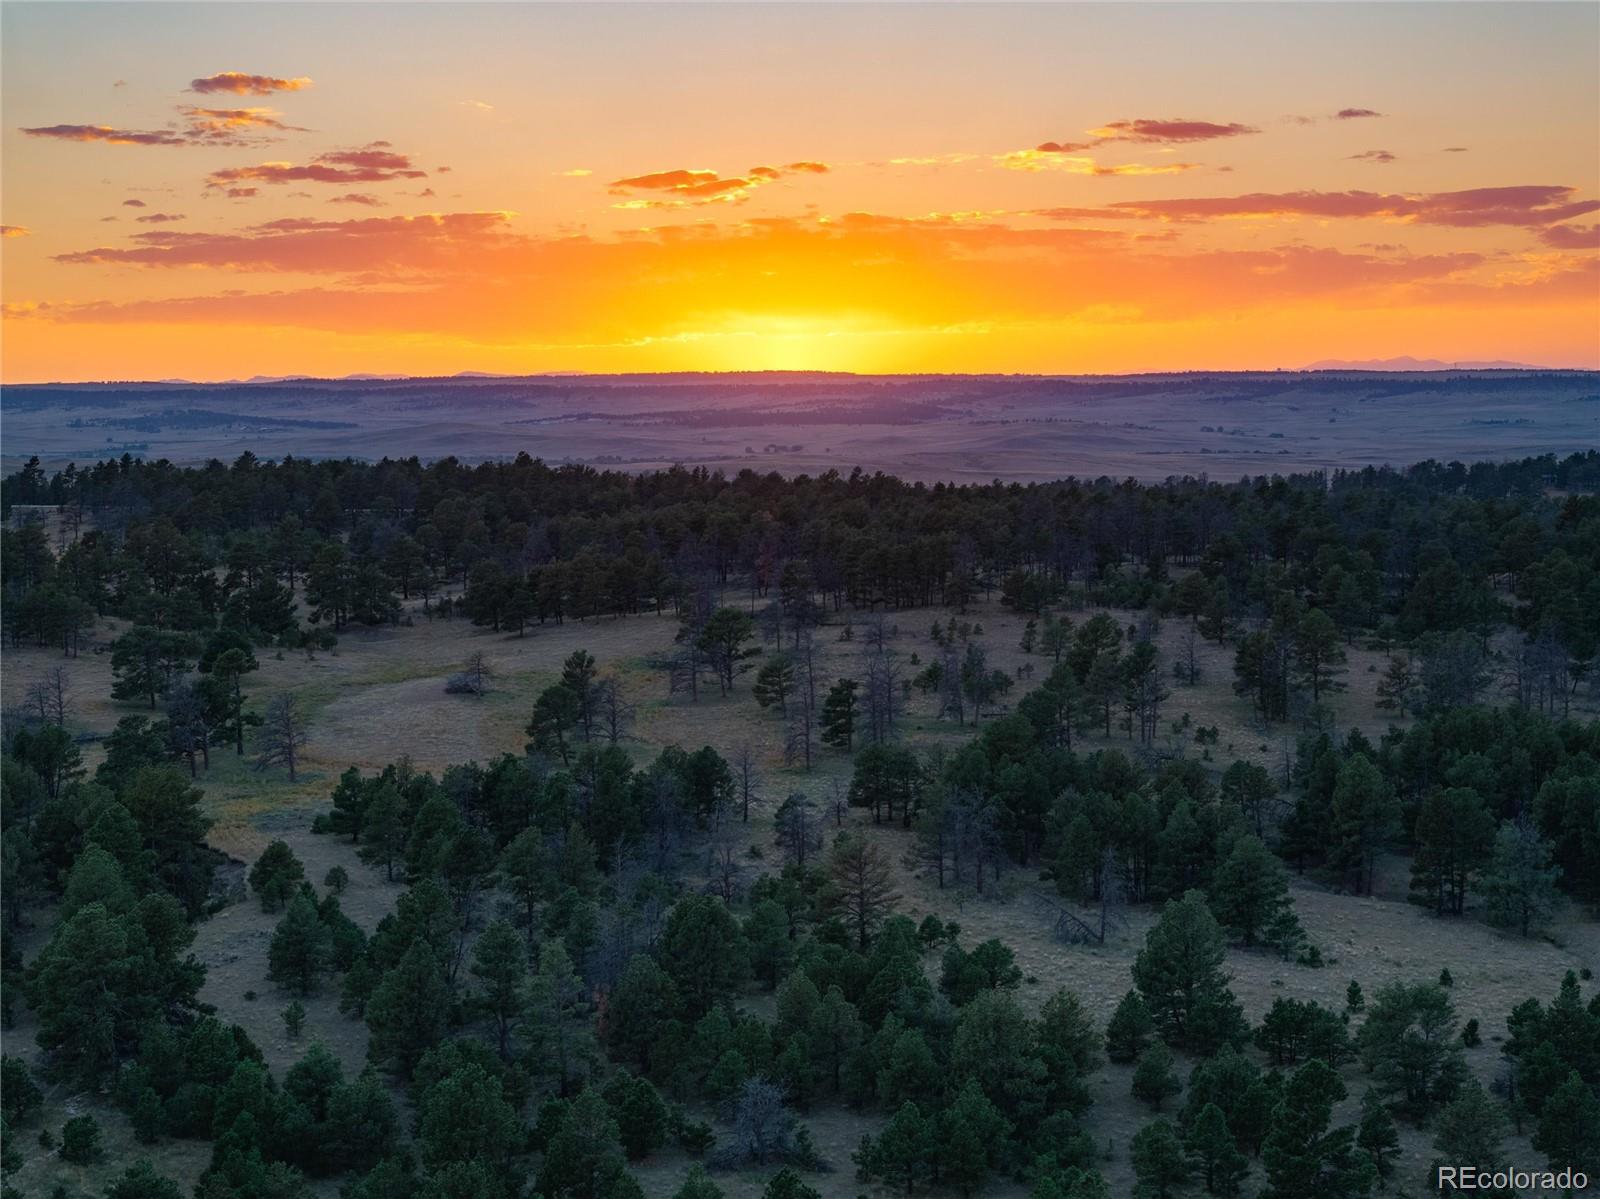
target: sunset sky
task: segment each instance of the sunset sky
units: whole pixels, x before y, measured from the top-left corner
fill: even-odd
[[[1073,372],[1292,367],[1323,358],[1507,359],[1559,366],[1600,367],[1600,6],[1592,4],[971,5],[7,4],[3,22],[3,375],[6,382],[291,374],[818,369],[869,371]]]

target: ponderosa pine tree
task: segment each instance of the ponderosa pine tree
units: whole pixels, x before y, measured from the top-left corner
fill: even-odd
[[[1163,1119],[1156,1119],[1144,1124],[1131,1140],[1130,1157],[1138,1183],[1140,1199],[1168,1199],[1187,1182],[1191,1174],[1190,1163],[1182,1140],[1171,1123]]]
[[[859,684],[854,678],[841,678],[834,683],[825,696],[821,710],[821,738],[824,743],[838,749],[848,751],[853,743],[858,703],[857,696]]]
[[[1345,1085],[1325,1062],[1313,1060],[1298,1069],[1286,1082],[1263,1147],[1262,1156],[1269,1185],[1263,1195],[1275,1199],[1350,1199],[1370,1193],[1378,1174],[1371,1160],[1354,1149],[1355,1128],[1347,1125],[1329,1131],[1334,1106],[1346,1096]]]
[[[1137,1060],[1155,1029],[1155,1022],[1142,995],[1137,990],[1130,990],[1122,998],[1108,1023],[1105,1037],[1107,1058],[1113,1062],[1125,1064]]]
[[[304,997],[315,991],[321,978],[331,968],[333,949],[331,932],[322,922],[317,906],[307,889],[296,894],[274,932],[268,950],[268,978]]]
[[[1214,1103],[1207,1103],[1189,1126],[1184,1138],[1184,1145],[1194,1170],[1208,1194],[1223,1196],[1237,1195],[1248,1172],[1248,1161],[1238,1148],[1223,1110]]]
[[[1229,854],[1217,867],[1208,896],[1211,908],[1220,923],[1240,938],[1247,949],[1253,946],[1282,910],[1291,907],[1284,867],[1256,836],[1247,834],[1236,839]]]
[[[248,878],[251,889],[256,892],[262,911],[270,913],[278,910],[294,896],[305,877],[304,867],[287,843],[279,839],[270,843],[251,868]]]
[[[1206,1053],[1243,1038],[1247,1031],[1240,1006],[1227,985],[1228,978],[1221,968],[1226,954],[1224,937],[1201,892],[1191,891],[1165,905],[1156,925],[1150,930],[1133,966],[1133,979],[1165,1041],[1191,1051]]]
[[[1486,901],[1486,912],[1491,923],[1517,930],[1524,938],[1543,925],[1553,912],[1559,897],[1556,886],[1561,876],[1561,867],[1552,864],[1552,845],[1540,836],[1531,819],[1524,816],[1502,824],[1495,838],[1490,860],[1485,870],[1481,885]]]

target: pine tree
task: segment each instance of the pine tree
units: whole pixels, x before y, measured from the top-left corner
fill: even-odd
[[[939,1119],[939,1159],[942,1178],[968,1196],[984,1184],[991,1169],[997,1165],[1011,1131],[1010,1124],[984,1095],[977,1082],[969,1080]]]
[[[1387,1107],[1376,1089],[1368,1086],[1362,1097],[1357,1144],[1371,1159],[1380,1179],[1386,1179],[1393,1167],[1393,1159],[1399,1152],[1398,1130]]]
[[[1155,1027],[1149,1008],[1142,996],[1136,990],[1129,990],[1119,1003],[1108,1023],[1105,1037],[1107,1057],[1113,1062],[1126,1063],[1134,1061],[1144,1049]]]
[[[917,1183],[926,1177],[935,1155],[936,1147],[930,1122],[924,1119],[916,1104],[908,1101],[903,1103],[872,1145],[870,1157],[872,1173],[900,1184],[909,1195]]]
[[[1201,892],[1189,891],[1180,899],[1167,903],[1133,966],[1133,978],[1164,1040],[1189,1050],[1205,1053],[1242,1038],[1247,1030],[1239,1004],[1228,988],[1222,968],[1226,953],[1224,937]]]
[[[514,927],[506,921],[497,920],[484,931],[474,947],[471,973],[481,981],[482,990],[477,997],[477,1006],[489,1016],[495,1028],[497,1047],[502,1060],[509,1060],[511,1036],[514,1024],[522,1005],[524,984],[527,977],[527,945]]]
[[[1329,848],[1329,864],[1357,894],[1370,893],[1376,857],[1394,832],[1400,809],[1392,788],[1369,758],[1359,752],[1351,755],[1339,768],[1332,799],[1333,842]]]
[[[249,873],[249,884],[256,893],[264,912],[274,912],[288,902],[296,892],[305,876],[304,867],[287,843],[281,840],[273,840],[261,854]]]
[[[1494,820],[1478,791],[1470,787],[1432,788],[1423,796],[1414,827],[1416,851],[1413,857],[1411,890],[1433,906],[1436,915],[1462,915],[1468,890],[1490,852],[1495,834]]]
[[[375,1060],[393,1065],[404,1076],[408,1077],[424,1053],[439,1041],[447,1025],[451,998],[441,962],[432,947],[421,940],[411,944],[397,964],[382,977],[366,1006],[366,1019],[371,1031],[370,1054]]]
[[[855,679],[841,678],[830,688],[824,700],[821,711],[821,738],[825,744],[848,751],[852,746],[858,704],[857,695],[859,684]]]
[[[321,977],[330,969],[332,962],[332,934],[323,922],[314,899],[304,890],[290,902],[287,912],[274,931],[268,951],[268,978],[302,995],[314,992]]]
[[[553,1079],[559,1095],[567,1096],[574,1081],[583,1075],[591,1058],[598,1055],[588,1023],[582,1022],[584,987],[562,942],[552,939],[541,947],[538,967],[527,984],[519,1035],[525,1047],[526,1065],[535,1076]]]
[[[402,856],[406,839],[404,820],[404,801],[397,788],[391,783],[385,782],[379,786],[364,814],[361,829],[362,846],[359,852],[363,861],[384,866],[386,881],[393,881],[395,864]]]
[[[1290,903],[1285,872],[1281,863],[1255,835],[1237,837],[1226,859],[1218,866],[1208,895],[1212,910],[1220,923],[1238,935],[1246,947],[1254,946],[1259,936]]]
[[[1570,1168],[1588,1173],[1591,1178],[1600,1173],[1600,1100],[1591,1084],[1586,1083],[1576,1071],[1572,1071],[1543,1104],[1537,1129],[1533,1136],[1533,1146],[1544,1153],[1553,1169]]]
[[[1333,1108],[1346,1094],[1344,1084],[1326,1063],[1313,1059],[1295,1072],[1284,1086],[1283,1096],[1274,1113],[1262,1154],[1269,1186],[1263,1194],[1268,1199],[1343,1199],[1368,1194],[1376,1178],[1376,1169],[1371,1160],[1353,1150],[1355,1129],[1348,1126],[1329,1131]]]
[[[1238,1194],[1243,1179],[1248,1171],[1248,1161],[1239,1151],[1222,1109],[1213,1103],[1207,1103],[1189,1126],[1184,1143],[1195,1170],[1201,1177],[1208,1194],[1227,1196]]]
[[[1167,1098],[1179,1093],[1181,1085],[1175,1069],[1173,1055],[1163,1042],[1157,1042],[1140,1054],[1131,1080],[1131,1093],[1150,1107],[1153,1112],[1159,1112]]]
[[[1524,938],[1543,925],[1553,912],[1558,898],[1556,885],[1562,874],[1561,867],[1551,864],[1552,848],[1527,816],[1502,824],[1495,838],[1491,859],[1482,881],[1489,921],[1497,926],[1515,928]]]
[[[758,671],[751,691],[759,705],[764,708],[776,706],[781,717],[788,717],[788,698],[795,692],[796,676],[794,661],[785,655],[778,655],[765,662]]]
[[[1443,1164],[1469,1162],[1492,1170],[1506,1163],[1503,1141],[1506,1129],[1506,1118],[1500,1107],[1474,1078],[1468,1076],[1459,1089],[1454,1099],[1439,1112],[1434,1124],[1435,1134],[1433,1146]]]
[[[1167,1199],[1190,1178],[1190,1165],[1181,1139],[1171,1123],[1163,1118],[1146,1123],[1133,1138],[1130,1147],[1130,1156],[1138,1185],[1139,1199]]]
[[[787,976],[793,967],[795,952],[794,944],[790,936],[788,916],[777,900],[767,899],[756,904],[745,926],[745,936],[749,949],[753,974],[770,989],[775,989],[780,980]]]

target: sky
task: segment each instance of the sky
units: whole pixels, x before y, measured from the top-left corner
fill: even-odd
[[[0,377],[7,381],[245,377],[288,374],[732,370],[1074,373],[1296,367],[1321,359],[1436,358],[1600,367],[1600,4],[1361,4],[87,4],[7,2],[0,9],[0,224]]]

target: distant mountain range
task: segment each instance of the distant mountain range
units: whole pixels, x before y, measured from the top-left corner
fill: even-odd
[[[1500,360],[1447,362],[1435,359],[1419,359],[1407,356],[1386,359],[1350,360],[1329,359],[1317,361],[1304,368],[1308,370],[1415,371],[1514,369],[1519,370],[1533,370],[1548,369],[1530,364]]]

